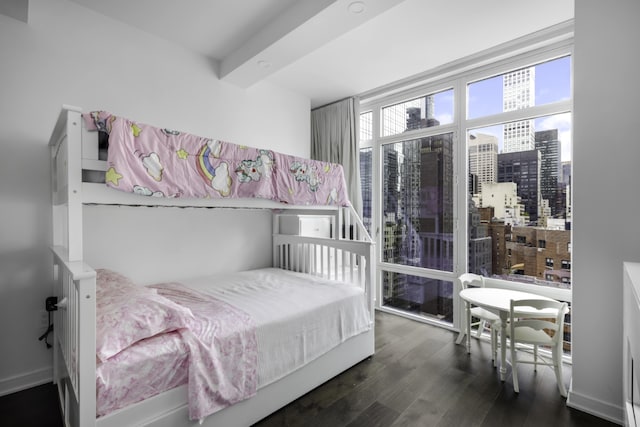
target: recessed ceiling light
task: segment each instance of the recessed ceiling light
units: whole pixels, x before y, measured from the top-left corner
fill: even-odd
[[[271,67],[271,63],[269,61],[265,60],[259,60],[257,63],[258,66],[263,69],[267,69]]]
[[[354,14],[358,14],[363,12],[364,11],[366,7],[364,2],[362,1],[354,1],[348,5],[348,11]]]

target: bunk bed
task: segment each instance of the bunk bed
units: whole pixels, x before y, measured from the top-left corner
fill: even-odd
[[[361,221],[340,190],[312,191],[314,199],[301,201],[291,189],[295,184],[316,185],[302,165],[308,162],[265,150],[252,151],[251,164],[238,165],[226,179],[228,190],[202,193],[186,195],[182,188],[160,198],[157,190],[132,185],[123,192],[113,188],[114,180],[109,178],[115,159],[104,158],[105,128],[115,116],[103,112],[85,113],[78,107],[63,106],[49,141],[51,155],[54,298],[54,376],[66,425],[100,427],[131,425],[176,426],[249,426],[374,353],[373,244]],[[175,266],[160,262],[146,275],[134,245],[119,245],[122,256],[109,258],[107,254],[114,251],[110,237],[98,242],[87,227],[99,228],[104,235],[116,234],[118,219],[89,223],[87,213],[113,208],[126,210],[126,216],[140,218],[159,208],[176,209],[185,221],[196,212],[202,217],[204,207],[218,211],[257,209],[271,215],[271,265],[246,271],[209,274],[206,264],[196,271],[176,271]],[[171,372],[164,389],[114,406],[103,379],[109,373],[135,371]],[[261,173],[269,163],[298,165],[288,168],[289,177],[274,177],[276,194],[233,190],[233,177],[249,183],[257,165]],[[134,364],[125,370],[116,364],[119,358],[135,359],[134,354],[159,354],[154,345],[172,346],[174,363],[183,367],[136,369]],[[211,181],[214,173],[210,150],[221,150],[206,139],[196,165],[202,178]],[[123,314],[140,312],[161,318],[158,325],[144,329],[134,322],[120,330],[119,326],[130,320]],[[327,226],[317,235],[289,226],[307,218],[321,218]],[[201,323],[234,329],[222,337],[213,335]],[[296,359],[283,367],[265,366],[269,358],[278,363],[287,358]],[[302,352],[286,345],[302,334]],[[269,319],[273,313],[280,316],[276,322],[281,334],[275,335]],[[314,320],[317,311],[324,311],[329,327]],[[221,392],[229,378],[234,381],[231,395]],[[108,139],[109,151],[115,146],[115,125]],[[306,336],[295,327],[307,330],[321,329],[315,336]],[[158,167],[157,157],[148,175],[171,166]],[[323,344],[315,344],[318,336],[334,336]],[[195,365],[196,356],[210,351],[217,354],[205,356]],[[114,332],[118,346],[104,340]],[[169,139],[179,133],[160,129]],[[323,171],[341,170],[327,163]],[[137,360],[151,367],[157,360]],[[294,319],[293,324],[281,324],[284,318]],[[345,180],[337,173],[335,183]],[[107,268],[98,264],[108,259]],[[140,345],[149,347],[134,353]],[[140,300],[146,306],[133,306]]]

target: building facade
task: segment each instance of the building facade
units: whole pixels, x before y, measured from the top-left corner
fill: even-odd
[[[517,193],[520,198],[520,202],[523,204],[531,222],[536,222],[540,214],[540,151],[534,150],[498,154],[498,182],[512,182],[517,184]]]
[[[503,75],[503,112],[512,111],[535,105],[535,68],[531,67],[508,73]],[[503,152],[507,153],[532,150],[535,148],[534,139],[534,120],[525,120],[505,124],[503,128]]]
[[[551,216],[556,217],[564,214],[561,182],[562,176],[560,149],[560,142],[558,138],[558,129],[542,131],[535,132],[535,149],[540,152],[540,190],[541,198],[548,201],[548,205],[551,211]]]
[[[469,173],[476,178],[472,192],[479,193],[482,189],[482,185],[486,183],[495,183],[497,180],[498,138],[492,135],[477,133],[479,134],[469,134],[468,146],[469,166]]]

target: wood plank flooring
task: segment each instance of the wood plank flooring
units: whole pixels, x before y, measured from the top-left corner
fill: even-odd
[[[376,316],[376,354],[256,424],[255,427],[305,426],[358,427],[415,426],[436,427],[471,426],[488,427],[503,426],[516,427],[543,426],[566,427],[612,426],[617,425],[585,413],[568,408],[558,391],[553,370],[543,366],[535,373],[532,366],[519,366],[520,394],[513,393],[509,367],[507,380],[503,383],[499,380],[499,371],[492,367],[490,343],[472,339],[472,353],[468,355],[463,345],[455,345],[456,333],[379,311]],[[565,384],[568,388],[570,378],[570,365],[564,368]]]
[[[569,427],[614,426],[614,424],[567,407],[563,398],[559,395],[552,370],[544,366],[535,374],[531,366],[522,366],[519,371],[520,393],[514,394],[510,376],[502,384],[497,370],[492,367],[489,343],[472,339],[472,353],[468,356],[464,347],[455,345],[456,334],[446,330],[385,313],[376,313],[376,354],[256,424],[255,427],[293,427],[298,426],[347,427],[371,427],[402,426],[421,427],[496,426],[523,427],[538,426]],[[55,387],[51,383],[0,398],[0,425],[4,427],[58,427],[62,425]],[[569,385],[570,367],[565,367],[565,385]]]

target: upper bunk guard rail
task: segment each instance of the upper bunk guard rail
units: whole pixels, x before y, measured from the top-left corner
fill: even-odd
[[[69,417],[78,417],[78,423],[72,422],[71,425],[91,426],[95,425],[96,403],[95,384],[96,360],[96,323],[96,271],[83,262],[69,260],[68,252],[65,247],[53,246],[52,250],[54,257],[54,294],[59,298],[58,310],[54,311],[55,321],[53,346],[54,362],[53,378],[58,387],[61,405],[64,411],[66,425],[69,425]],[[78,413],[68,409],[74,407],[82,400]]]
[[[53,206],[53,244],[68,248],[70,260],[81,260],[83,251],[82,240],[82,204],[145,206],[154,206],[228,208],[251,208],[279,210],[322,211],[328,214],[334,215],[337,233],[332,236],[337,239],[372,241],[360,217],[352,206],[343,207],[331,206],[311,206],[289,205],[266,199],[216,199],[156,198],[118,191],[107,187],[104,183],[83,182],[84,176],[98,175],[102,176],[107,169],[106,161],[99,159],[98,132],[87,130],[83,120],[81,108],[64,105],[61,110],[49,143],[51,154],[51,174]]]

